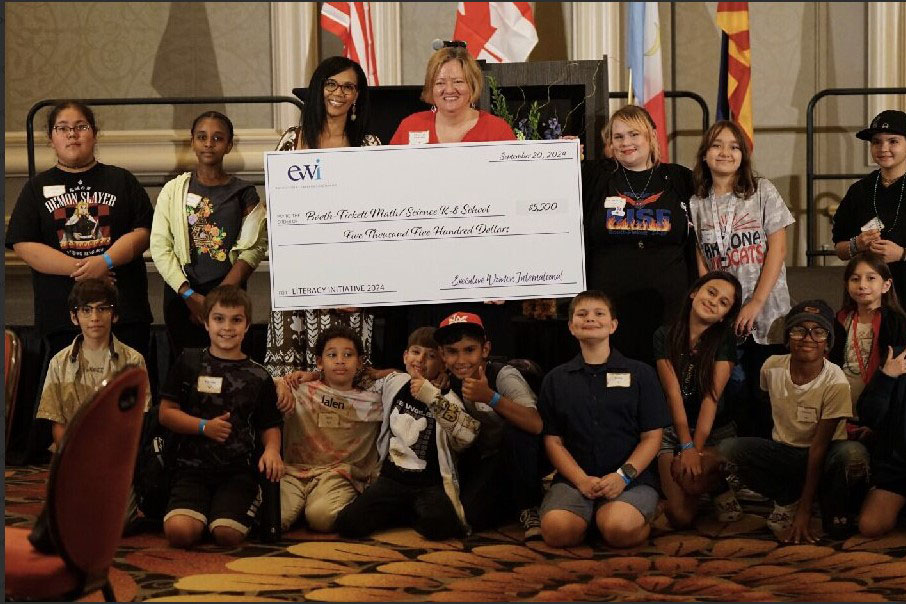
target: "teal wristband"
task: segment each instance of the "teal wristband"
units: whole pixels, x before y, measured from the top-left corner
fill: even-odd
[[[681,447],[681,451],[684,451],[695,447],[694,442],[690,441],[691,442],[684,443]]]
[[[204,429],[207,423],[207,419],[201,419],[200,421],[198,431],[199,429],[199,434],[204,434]]]
[[[114,266],[112,259],[109,255],[109,253],[105,252],[102,256],[108,269],[109,270],[113,270]]]
[[[494,393],[491,399],[488,404],[492,409],[496,408],[500,401],[502,397],[501,396],[498,392],[494,392]]]
[[[189,287],[181,294],[180,294],[183,299],[186,300],[190,298],[191,296],[195,294],[195,291],[190,287]]]

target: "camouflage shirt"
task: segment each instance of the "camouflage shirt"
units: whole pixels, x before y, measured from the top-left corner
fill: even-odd
[[[253,467],[256,461],[257,436],[266,429],[281,426],[282,418],[276,406],[276,390],[272,379],[263,366],[249,359],[229,360],[213,356],[206,350],[185,350],[170,370],[166,383],[161,390],[161,398],[174,402],[187,414],[205,419],[211,419],[228,412],[232,430],[225,443],[219,443],[199,433],[185,436],[181,439],[177,457],[179,467],[214,469]],[[204,378],[206,392],[199,391],[200,378]]]

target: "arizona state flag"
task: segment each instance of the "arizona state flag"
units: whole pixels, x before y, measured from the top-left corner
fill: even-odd
[[[738,123],[746,134],[750,150],[754,148],[754,135],[752,110],[751,67],[749,32],[748,2],[718,2],[716,17],[716,22],[722,31],[721,58],[717,107],[717,119],[729,119]]]

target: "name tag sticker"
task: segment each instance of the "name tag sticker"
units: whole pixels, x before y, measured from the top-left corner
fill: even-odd
[[[198,206],[201,201],[201,197],[197,194],[192,193],[188,193],[186,197],[186,202],[187,206],[194,208]]]
[[[409,133],[409,144],[428,144],[429,140],[429,131],[413,131]]]
[[[622,210],[625,206],[626,202],[622,197],[616,196],[607,196],[604,201],[604,207],[611,209],[618,209]]]
[[[318,414],[318,426],[321,428],[336,428],[340,427],[339,416],[334,413],[330,413],[322,412]]]
[[[207,376],[202,375],[198,377],[197,386],[197,390],[202,393],[214,394],[218,394],[222,392],[223,377]]]
[[[43,194],[45,198],[52,198],[66,193],[66,185],[45,185],[43,188]]]
[[[631,377],[630,373],[607,373],[607,387],[630,387]]]
[[[717,233],[713,230],[703,230],[701,233],[701,239],[702,243],[717,243]]]
[[[818,419],[817,408],[799,406],[797,409],[797,421],[801,422],[810,423],[817,423]]]

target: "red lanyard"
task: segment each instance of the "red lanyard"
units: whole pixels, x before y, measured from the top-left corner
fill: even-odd
[[[863,383],[867,384],[870,378],[862,357],[858,334],[858,311],[853,311],[851,320],[852,340],[853,348],[859,367],[861,376]],[[876,311],[871,322],[872,327],[873,339],[877,337],[878,329],[880,325],[880,312]],[[870,349],[869,354],[872,354]]]

